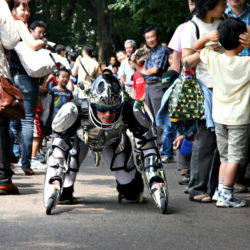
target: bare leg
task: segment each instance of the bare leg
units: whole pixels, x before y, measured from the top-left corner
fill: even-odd
[[[32,157],[36,157],[37,154],[40,148],[40,139],[42,138],[36,137],[33,138],[32,151]]]
[[[228,161],[224,174],[224,184],[228,186],[233,186],[233,185],[235,181],[236,176],[238,168],[238,164],[237,163],[229,162]]]

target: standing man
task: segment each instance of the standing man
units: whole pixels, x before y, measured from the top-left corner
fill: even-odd
[[[13,18],[11,14],[8,6],[5,0],[0,0],[0,55],[1,53],[0,60],[0,74],[5,77],[10,78],[9,66],[6,57],[4,53],[4,48],[9,49],[13,49],[16,45],[19,40],[19,36],[15,27]],[[19,194],[18,188],[12,183],[12,176],[13,172],[11,171],[10,164],[10,149],[9,126],[9,120],[1,115],[0,118],[0,194]]]
[[[248,32],[241,35],[240,37],[240,41],[243,46],[245,48],[240,54],[239,52],[239,56],[250,56],[250,6],[248,2],[247,4],[247,0],[228,0],[228,7],[225,12],[227,14],[233,17],[241,19],[242,21],[246,23],[248,31]]]
[[[39,39],[43,40],[46,33],[46,28],[47,28],[46,24],[42,21],[34,21],[29,27],[31,34],[35,40],[39,40]]]
[[[132,69],[131,68],[129,64],[129,57],[135,52],[136,48],[136,42],[133,40],[126,40],[124,44],[124,45],[126,52],[127,58],[123,61],[122,62],[120,67],[119,70],[120,81],[124,83],[125,83],[126,89],[126,90],[133,99],[135,96],[135,92],[133,86],[133,84],[131,84],[131,81],[134,74],[134,70]]]
[[[163,94],[161,83],[161,78],[163,73],[168,67],[168,53],[167,48],[161,45],[160,40],[160,33],[158,28],[152,26],[147,28],[144,32],[144,36],[146,41],[147,46],[150,48],[150,56],[145,61],[144,68],[141,68],[136,61],[136,57],[134,54],[131,59],[135,64],[135,66],[138,72],[143,75],[146,82],[145,100],[155,118],[159,109],[161,105],[161,101]],[[158,147],[160,148],[162,144],[162,138],[163,130],[161,127],[157,127],[157,136],[158,134],[157,141]]]
[[[120,50],[116,52],[116,57],[119,63],[121,64],[123,60],[125,60],[127,57],[126,52],[122,50]]]
[[[98,76],[98,71],[99,65],[97,61],[91,58],[93,51],[93,46],[89,45],[85,45],[83,48],[82,53],[82,57],[77,59],[72,70],[72,76],[74,77],[78,76],[78,83],[82,82],[84,86],[84,90],[87,91],[91,88],[92,81]]]
[[[240,51],[239,56],[250,56],[250,6],[248,2],[247,4],[247,0],[228,0],[228,4],[227,2],[228,7],[225,12],[226,14],[239,19],[246,23],[248,29],[248,33],[245,33],[240,36],[240,41],[242,45],[242,46],[246,48],[241,52]],[[246,167],[247,169],[247,164],[245,165],[240,165],[238,169],[238,173],[235,182],[236,182],[234,186],[235,192],[245,192],[248,190],[247,185],[247,180],[245,179]],[[250,153],[248,153],[248,158],[250,158]]]

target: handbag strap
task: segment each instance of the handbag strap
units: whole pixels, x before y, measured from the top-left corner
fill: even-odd
[[[49,55],[56,66],[56,61],[53,55],[51,54],[53,53],[49,53]]]
[[[195,70],[196,69],[188,67],[187,62],[187,57],[186,59],[185,57],[184,62],[181,73],[181,78],[183,77],[190,76],[194,79],[196,79],[196,75]],[[200,33],[199,28],[196,22],[192,20],[189,21],[194,24],[196,31],[196,36],[198,40],[200,37]],[[188,72],[188,76],[187,74]]]
[[[80,58],[79,60],[80,64],[83,69],[88,77],[90,78],[90,76],[83,64],[82,63]]]
[[[92,83],[94,81],[94,77],[93,79],[89,74],[81,61],[81,59],[79,59],[80,64],[83,69],[85,72],[87,76],[87,78],[88,76]]]
[[[196,36],[198,40],[200,37],[200,33],[199,28],[196,22],[192,20],[189,21],[192,22],[194,25],[196,29]]]

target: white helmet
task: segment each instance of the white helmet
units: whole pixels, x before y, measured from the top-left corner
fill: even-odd
[[[121,115],[123,107],[124,101],[124,94],[120,82],[113,76],[109,74],[100,75],[93,83],[90,91],[89,102],[90,120],[98,127],[105,129],[112,129],[121,119]],[[105,124],[100,121],[97,117],[97,110],[102,112],[105,111],[117,112],[116,119],[110,124]]]

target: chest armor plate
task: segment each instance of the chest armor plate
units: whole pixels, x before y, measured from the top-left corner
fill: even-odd
[[[95,152],[101,152],[103,147],[106,146],[110,145],[120,140],[122,132],[124,131],[124,126],[125,128],[123,121],[122,121],[113,128],[108,130],[105,130],[98,127],[95,127],[89,120],[89,124],[90,125],[79,128],[77,132],[77,136],[87,144],[88,144],[90,149]]]

